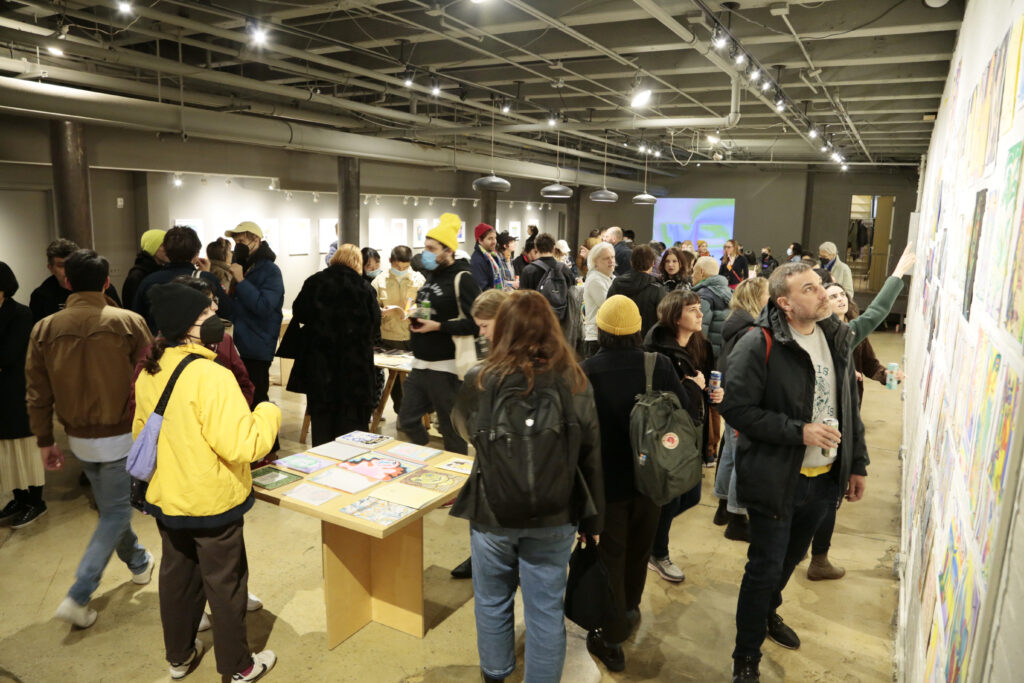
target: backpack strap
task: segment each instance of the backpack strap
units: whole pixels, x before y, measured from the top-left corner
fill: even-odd
[[[772,346],[772,337],[766,328],[762,327],[761,329],[766,343],[765,362],[767,366]]]
[[[201,359],[202,356],[195,354],[189,354],[179,362],[168,381],[156,407],[153,412],[156,414],[163,416],[168,402],[176,382],[186,366],[195,360]]]
[[[653,377],[658,354],[654,352],[644,352],[644,359],[646,387],[645,392],[649,393],[653,391]]]
[[[456,320],[463,320],[466,316],[461,307],[460,284],[461,277],[466,274],[466,271],[460,271],[455,277],[454,284],[456,303],[458,314]]]

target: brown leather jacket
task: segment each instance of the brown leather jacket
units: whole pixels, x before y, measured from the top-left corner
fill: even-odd
[[[80,292],[69,295],[65,309],[38,322],[32,330],[26,362],[27,398],[30,426],[40,448],[53,445],[53,410],[69,435],[84,438],[98,438],[130,433],[132,416],[129,412],[129,399],[134,368],[144,349],[153,341],[144,319],[136,313],[111,306],[102,292]]]

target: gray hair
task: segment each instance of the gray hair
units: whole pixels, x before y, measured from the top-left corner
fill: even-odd
[[[612,251],[614,254],[614,247],[610,243],[604,242],[599,242],[590,249],[587,259],[588,270],[596,270],[596,261],[604,251]]]
[[[806,272],[813,269],[807,264],[800,262],[793,262],[783,264],[773,271],[769,279],[769,290],[770,298],[777,303],[778,298],[790,295],[789,289],[788,279],[792,276]]]
[[[822,243],[819,247],[819,252],[823,252],[831,255],[834,257],[838,255],[838,250],[835,242],[827,241]]]

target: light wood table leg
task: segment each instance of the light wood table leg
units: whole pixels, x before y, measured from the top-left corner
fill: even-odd
[[[387,379],[379,402],[373,413],[370,428],[370,432],[376,433],[385,407],[390,396],[399,373],[393,369],[389,369]]]
[[[372,620],[420,638],[424,636],[423,595],[423,529],[421,518],[384,539],[378,539],[322,521],[323,566],[328,648],[334,648]]]

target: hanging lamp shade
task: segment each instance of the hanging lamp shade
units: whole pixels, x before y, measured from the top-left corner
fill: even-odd
[[[590,193],[589,198],[591,201],[603,203],[614,203],[618,201],[618,194],[606,188],[601,188]]]
[[[632,203],[636,205],[654,205],[657,201],[656,197],[645,192],[633,196]]]
[[[562,199],[571,198],[573,195],[573,190],[570,188],[560,183],[557,182],[546,186],[541,189],[540,193],[542,197],[550,199]]]
[[[496,176],[493,172],[489,175],[476,179],[472,184],[474,191],[483,191],[506,192],[510,191],[511,185],[509,181],[503,178]]]

